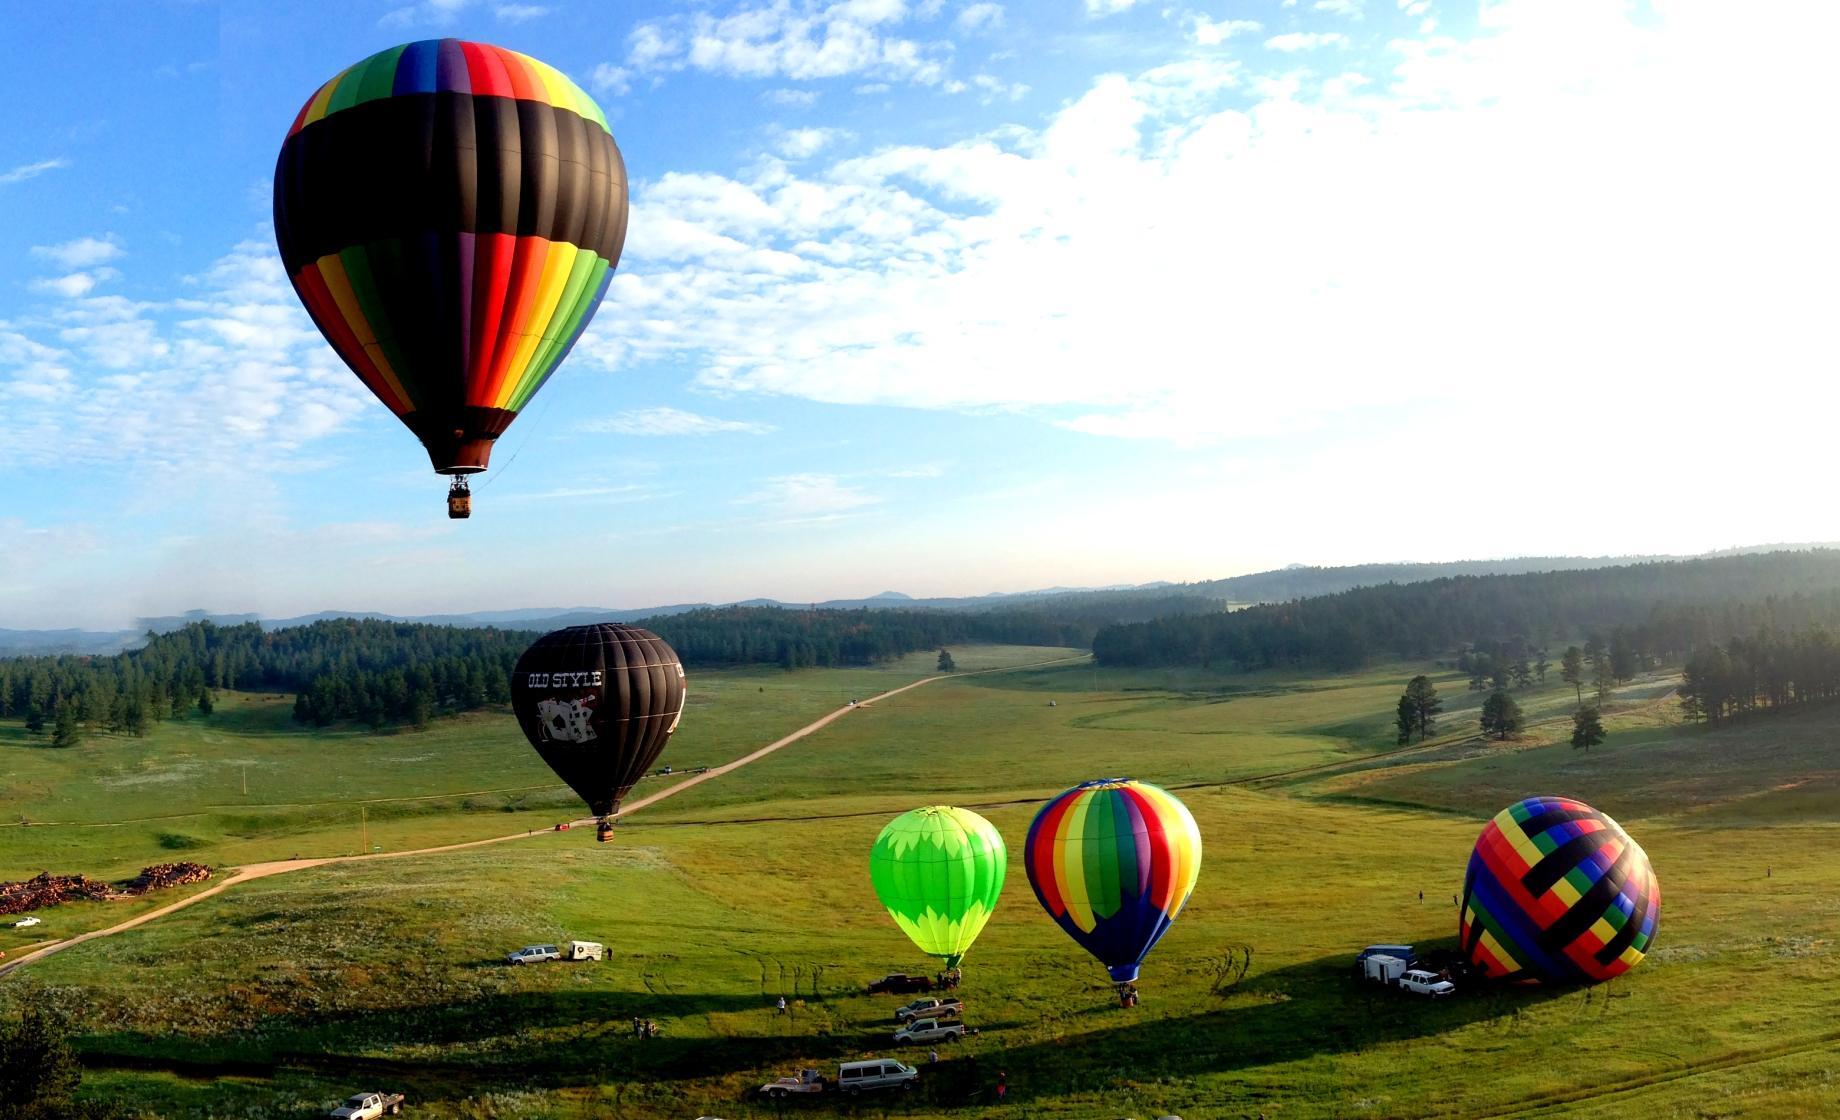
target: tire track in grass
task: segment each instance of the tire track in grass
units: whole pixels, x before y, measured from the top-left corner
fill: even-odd
[[[0,961],[0,976],[75,945],[124,932],[200,902],[243,882],[324,866],[439,854],[551,834],[550,828],[418,849],[354,855],[260,862],[233,868],[231,875],[203,891],[109,927],[90,931],[51,943],[9,961]],[[851,712],[945,678],[933,675],[840,708],[743,757],[691,777],[624,807],[615,817],[622,818],[697,785],[755,762],[820,730]],[[1086,660],[1083,656],[955,674],[954,678],[1038,668]],[[569,822],[573,825],[596,823],[590,816]]]

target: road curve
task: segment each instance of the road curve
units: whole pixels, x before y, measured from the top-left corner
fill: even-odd
[[[263,862],[232,868],[233,873],[205,890],[117,924],[49,944],[9,961],[0,961],[0,976],[72,946],[132,929],[221,893],[239,883],[320,866],[438,854],[528,838],[551,832],[550,828],[419,849],[354,855]],[[743,757],[708,770],[623,807],[616,816],[623,817],[714,778],[754,762],[808,736],[853,711],[944,678],[933,675],[840,708]],[[1043,662],[956,674],[961,677],[1041,667],[1084,659],[1064,658]],[[583,818],[573,824],[594,824],[594,818]]]

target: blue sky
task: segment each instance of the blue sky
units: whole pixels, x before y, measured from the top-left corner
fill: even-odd
[[[8,123],[0,138],[0,626],[106,626],[193,607],[283,615],[330,608],[407,612],[906,592],[922,595],[1213,577],[1288,563],[1696,550],[1762,541],[1840,538],[1840,514],[1817,487],[1832,474],[1836,212],[1826,55],[1839,30],[1833,4],[1414,0],[841,0],[713,0],[707,3],[149,3],[6,5]],[[627,252],[589,335],[501,442],[469,522],[449,523],[422,449],[337,361],[298,308],[274,253],[268,194],[276,150],[302,100],[343,66],[395,42],[445,35],[485,40],[538,56],[575,77],[606,109],[634,185]]]

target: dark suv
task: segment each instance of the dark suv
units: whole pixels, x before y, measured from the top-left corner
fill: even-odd
[[[867,985],[868,993],[906,993],[931,991],[933,987],[933,979],[924,975],[912,975],[897,973],[888,975]]]

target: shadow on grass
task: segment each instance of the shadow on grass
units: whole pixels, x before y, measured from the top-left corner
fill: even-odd
[[[977,1037],[939,1047],[941,1062],[928,1063],[928,1047],[898,1048],[877,1028],[852,1024],[835,1033],[770,1035],[776,1019],[754,994],[657,994],[646,992],[522,992],[401,1011],[298,1012],[270,1017],[250,1031],[194,1036],[99,1030],[80,1040],[85,1063],[98,1068],[159,1069],[190,1077],[229,1075],[268,1077],[285,1068],[388,1085],[425,1097],[497,1091],[625,1084],[702,1083],[737,1076],[764,1081],[797,1068],[875,1056],[894,1057],[924,1070],[920,1090],[876,1099],[899,1111],[896,1100],[937,1108],[990,1099],[997,1071],[1007,1073],[1012,1099],[1100,1091],[1167,1078],[1184,1078],[1364,1050],[1494,1021],[1510,1031],[1526,1009],[1576,991],[1489,987],[1438,1002],[1353,979],[1347,956],[1339,955],[1254,975],[1225,993],[1217,1011],[1158,1016],[1155,985],[1146,985],[1142,1007],[1119,1009],[1102,989],[1034,1027],[1031,1041],[1007,1044],[1019,1023],[986,1023]],[[760,1010],[760,1034],[673,1038],[672,1025],[682,1018]],[[461,1047],[462,1054],[426,1058],[388,1053],[399,1046]],[[664,1033],[650,1040],[633,1037],[633,1015],[658,1019]],[[752,1083],[739,1095],[753,1100]]]

